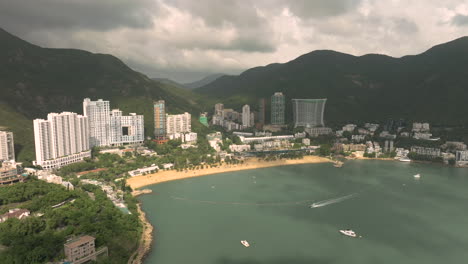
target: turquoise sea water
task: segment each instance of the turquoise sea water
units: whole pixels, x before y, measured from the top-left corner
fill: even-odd
[[[335,168],[330,164],[311,164],[270,168],[220,174],[164,183],[150,187],[154,193],[140,197],[148,217],[156,228],[156,239],[151,253],[146,260],[146,264],[330,264],[368,264],[400,263],[437,264],[466,263],[468,259],[468,170],[423,164],[414,164],[380,161],[350,161],[341,168]],[[337,230],[351,228],[363,238],[351,238],[341,235]],[[250,247],[246,248],[239,243],[244,239],[249,241]],[[309,208],[314,202],[324,206],[316,208]],[[421,173],[421,180],[415,180],[413,174]]]

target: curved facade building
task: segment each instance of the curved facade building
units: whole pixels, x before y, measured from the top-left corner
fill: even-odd
[[[294,123],[294,127],[313,127],[324,126],[324,119],[323,119],[325,107],[327,99],[292,99],[293,113]]]

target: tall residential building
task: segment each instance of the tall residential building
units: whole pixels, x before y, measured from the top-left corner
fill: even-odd
[[[138,143],[142,143],[144,140],[144,119],[143,115],[136,115],[136,113],[130,113],[129,116],[123,116],[121,111],[117,109],[113,109],[111,113],[110,122],[110,143],[113,145],[131,144]]]
[[[302,127],[311,127],[324,126],[324,122],[323,119],[326,101],[328,99],[292,99],[293,112],[294,126],[297,127],[301,126]]]
[[[167,124],[167,135],[169,135],[177,133],[182,133],[191,132],[191,116],[189,113],[185,112],[184,114],[174,115],[165,115],[167,116],[166,120]]]
[[[35,146],[36,158],[35,165],[42,166],[44,170],[49,170],[57,168],[80,161],[87,157],[91,157],[90,144],[90,136],[88,122],[88,118],[71,112],[64,112],[62,113],[49,113],[47,120],[37,119],[33,120],[34,128]]]
[[[276,92],[271,98],[271,124],[274,125],[284,125],[285,123],[285,96],[280,92]]]
[[[154,102],[154,135],[156,139],[161,140],[165,139],[166,135],[166,119],[165,102],[164,100],[160,100],[156,102]]]
[[[224,105],[222,103],[219,103],[215,104],[215,106],[214,115],[221,116],[223,115]]]
[[[13,133],[12,132],[4,131],[0,131],[0,161],[4,160],[6,161],[15,160],[14,143]]]
[[[244,105],[242,108],[242,124],[244,128],[247,128],[252,126],[251,122],[251,118],[250,107],[249,105]]]
[[[124,144],[140,143],[144,141],[144,129],[143,116],[132,113],[128,116],[123,116],[121,111],[117,109],[110,111],[110,105],[109,101],[104,101],[101,99],[92,102],[89,98],[85,98],[83,104],[83,111],[89,122],[90,147],[99,146],[109,146],[114,145],[116,146]]]
[[[265,123],[265,116],[266,106],[266,102],[265,98],[261,98],[259,101],[259,106],[258,119],[258,123],[260,123],[262,125],[266,124]]]
[[[88,117],[89,122],[90,144],[91,147],[98,146],[106,146],[110,145],[110,105],[109,101],[103,101],[101,98],[97,101],[92,101],[88,98],[85,98],[83,102],[83,110],[84,116]]]

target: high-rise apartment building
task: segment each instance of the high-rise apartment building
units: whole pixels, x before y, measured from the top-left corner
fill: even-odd
[[[271,124],[274,125],[284,125],[285,123],[285,96],[280,92],[276,92],[271,98]]]
[[[156,139],[160,140],[164,140],[166,136],[166,119],[165,102],[163,99],[153,103],[154,109],[154,135]]]
[[[244,105],[242,108],[242,124],[244,128],[252,127],[251,126],[251,119],[250,106],[248,105]]]
[[[89,98],[85,98],[83,104],[83,109],[84,115],[88,118],[90,139],[90,147],[99,146],[118,146],[124,144],[129,144],[142,143],[144,140],[144,128],[143,115],[136,115],[134,112],[127,116],[122,115],[122,111],[115,109],[110,111],[110,105],[109,101],[104,101],[101,99],[92,102]]]
[[[166,121],[167,125],[167,135],[169,135],[177,133],[184,133],[191,132],[191,116],[189,113],[185,112],[184,114],[174,115],[167,115]]]
[[[214,115],[221,116],[223,115],[224,105],[221,103],[217,103],[216,105],[215,103],[215,108]]]
[[[88,117],[89,122],[90,144],[91,147],[98,146],[110,146],[110,105],[109,101],[103,101],[101,98],[97,101],[92,101],[88,98],[85,98],[83,102],[83,110],[84,116]]]
[[[13,133],[12,132],[4,131],[0,131],[0,161],[5,160],[3,161],[8,161],[15,160],[14,143]]]
[[[41,119],[37,119],[33,120],[34,130],[36,160],[33,164],[41,166],[46,170],[50,170],[81,161],[87,157],[91,157],[89,128],[88,123],[88,118],[71,112],[64,112],[62,113],[49,113],[47,120]]]
[[[311,127],[324,126],[324,121],[323,119],[326,101],[328,99],[292,99],[293,112],[294,126],[297,127]]]
[[[123,116],[121,111],[117,109],[111,110],[110,125],[110,144],[115,145],[129,144],[142,143],[144,140],[144,119],[143,115],[136,115],[136,113],[131,113],[127,116]]]
[[[265,98],[261,98],[260,100],[259,98],[259,103],[258,122],[260,125],[264,125],[265,123],[265,116],[266,106],[266,102]]]

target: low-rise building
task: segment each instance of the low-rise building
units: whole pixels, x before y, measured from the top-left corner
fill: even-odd
[[[30,216],[30,211],[26,209],[22,209],[17,208],[13,209],[10,209],[9,212],[4,214],[0,215],[0,223],[2,223],[8,220],[8,219],[15,218],[21,220],[29,216]]]
[[[306,132],[297,132],[299,133],[295,133],[294,136],[296,138],[305,138],[306,136]]]
[[[394,134],[392,134],[387,131],[382,131],[379,135],[379,137],[387,139],[396,139],[397,136]]]
[[[366,145],[364,144],[342,144],[342,150],[345,151],[350,152],[361,151],[365,151],[366,149]]]
[[[402,137],[409,138],[411,134],[408,132],[401,132],[400,135]]]
[[[361,142],[365,141],[366,137],[367,136],[363,134],[361,135],[352,135],[352,141],[357,142]]]
[[[468,166],[468,151],[466,150],[464,151],[457,151],[456,154],[455,161],[457,166]]]
[[[246,143],[248,144],[253,142],[258,143],[270,141],[279,140],[290,140],[294,139],[294,135],[281,135],[279,136],[261,137],[249,137],[251,138],[240,137],[241,142]]]
[[[442,148],[442,149],[453,152],[458,151],[462,151],[467,150],[467,146],[464,142],[448,141],[440,147]]]
[[[311,143],[310,139],[306,138],[303,138],[302,140],[302,144],[307,145],[305,146],[309,146]]]
[[[317,137],[323,135],[329,135],[333,133],[332,129],[328,127],[309,127],[304,129],[307,134],[309,134],[310,137]]]
[[[439,157],[441,156],[441,152],[440,148],[432,148],[416,146],[412,146],[411,148],[411,152],[413,152],[419,155],[434,157]]]
[[[20,164],[12,160],[8,161],[4,161],[2,162],[2,166],[0,168],[0,185],[10,184],[13,183],[17,182],[21,180],[21,178],[19,175],[21,169],[20,168]]]
[[[249,151],[251,150],[251,146],[247,144],[243,145],[237,145],[233,144],[229,146],[229,149],[233,152],[242,152]]]
[[[432,136],[432,134],[431,133],[415,132],[413,136],[414,139],[423,140],[430,140]]]
[[[367,123],[365,123],[364,127],[370,131],[370,132],[374,132],[379,128],[379,124]]]
[[[430,124],[428,123],[413,123],[412,132],[429,132],[430,130]]]
[[[153,164],[152,165],[152,166],[140,168],[135,170],[129,171],[128,170],[128,174],[132,177],[156,172],[160,168],[157,165]]]
[[[238,136],[251,137],[255,135],[253,133],[245,132],[241,132],[235,131],[237,132],[233,132],[233,136],[234,135]]]
[[[189,132],[191,133],[185,133],[184,138],[184,142],[189,144],[193,144],[197,142],[197,137],[198,139],[197,133],[193,132]]]
[[[343,132],[344,131],[353,132],[357,126],[358,125],[352,124],[348,124],[342,127]]]
[[[406,149],[402,148],[396,148],[395,151],[396,154],[395,158],[406,158],[410,151]]]
[[[181,144],[180,147],[185,150],[186,149],[193,148],[197,148],[197,146],[192,144]]]
[[[65,260],[74,264],[79,264],[87,262],[92,260],[96,261],[98,255],[104,254],[108,255],[108,249],[105,247],[97,251],[95,247],[95,238],[91,236],[85,235],[86,236],[81,236],[74,239],[69,240],[64,246],[64,250],[66,258]]]
[[[166,164],[162,164],[164,170],[165,169],[171,169],[175,166],[174,165],[173,163],[164,163]]]
[[[367,129],[363,128],[358,128],[357,132],[359,133],[357,134],[364,135],[369,135],[374,134]]]
[[[272,133],[270,132],[262,131],[259,131],[255,132],[255,137],[267,137],[272,136]]]

